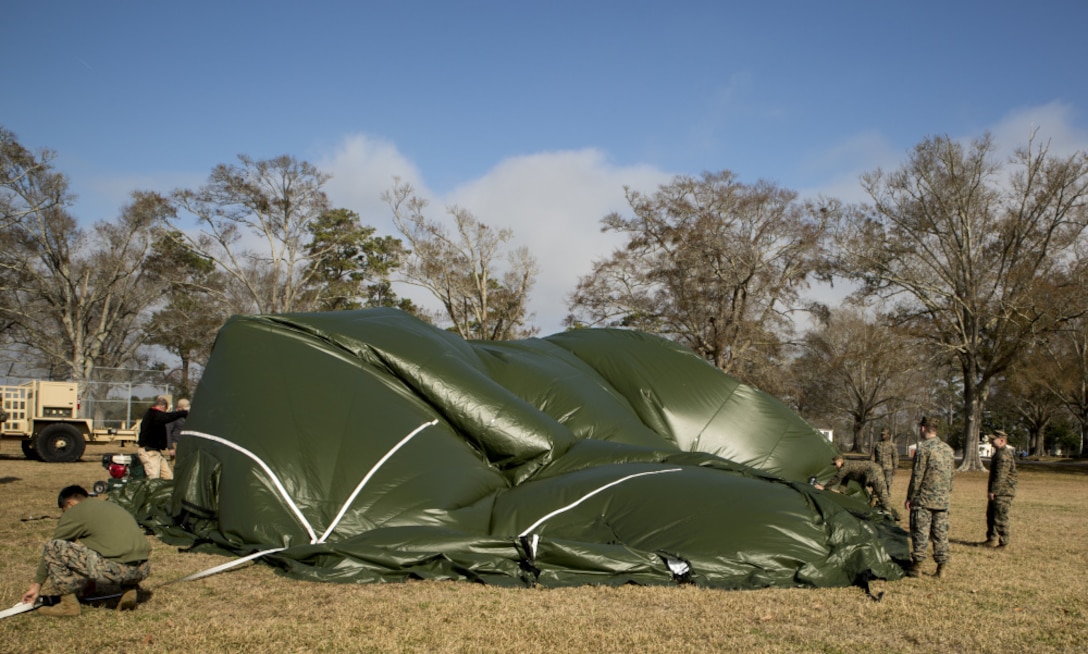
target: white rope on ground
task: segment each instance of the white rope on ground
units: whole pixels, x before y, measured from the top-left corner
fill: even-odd
[[[636,473],[610,482],[584,495],[574,502],[543,516],[519,534],[519,538],[524,538],[533,531],[540,525],[549,519],[557,515],[572,509],[595,495],[609,488],[638,477],[675,472],[679,472],[683,468],[675,468],[673,469],[659,470]]]
[[[277,476],[272,471],[262,460],[249,450],[223,438],[197,431],[183,430],[182,435],[194,436],[224,445],[244,454],[254,460],[269,477],[300,523],[306,530],[310,536],[311,544],[317,542],[317,537],[315,531],[289,495]]]
[[[215,574],[238,566],[242,564],[269,554],[280,552],[289,548],[281,547],[260,551],[228,562],[190,575],[161,584],[159,587],[182,582],[195,580]]]
[[[363,488],[381,466],[389,459],[404,445],[419,433],[428,427],[437,424],[439,420],[435,419],[419,426],[403,438],[395,445],[380,459],[374,465],[363,478],[343,505],[331,524],[316,542],[324,543],[337,526]]]
[[[36,609],[40,605],[37,603],[26,603],[20,602],[8,609],[0,611],[0,619],[6,618]]]

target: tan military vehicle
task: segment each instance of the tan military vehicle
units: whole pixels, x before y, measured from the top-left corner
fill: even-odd
[[[6,440],[20,440],[23,453],[29,458],[49,462],[68,462],[80,460],[87,442],[136,442],[138,435],[139,421],[116,428],[96,428],[91,418],[80,417],[80,386],[74,382],[36,381],[0,386],[0,409],[4,415],[0,430],[0,436]]]

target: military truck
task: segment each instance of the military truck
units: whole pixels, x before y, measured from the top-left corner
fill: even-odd
[[[6,416],[0,427],[0,436],[6,440],[20,440],[24,455],[28,458],[48,462],[70,462],[80,460],[87,442],[135,442],[138,437],[139,421],[119,428],[95,428],[93,419],[80,416],[80,388],[78,383],[34,380],[17,385],[0,385],[0,408]]]

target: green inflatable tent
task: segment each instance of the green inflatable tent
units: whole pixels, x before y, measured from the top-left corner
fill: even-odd
[[[661,338],[631,331],[586,329],[514,342],[468,342],[391,308],[347,312],[233,317],[220,331],[186,425],[173,482],[129,483],[116,498],[168,543],[239,555],[258,553],[292,577],[327,581],[374,582],[410,579],[457,579],[512,585],[643,584],[689,583],[720,588],[851,585],[871,578],[900,579],[907,554],[907,535],[887,516],[869,507],[864,491],[850,495],[815,490],[808,479],[831,477],[834,449],[819,433],[777,400],[720,372],[692,352]]]

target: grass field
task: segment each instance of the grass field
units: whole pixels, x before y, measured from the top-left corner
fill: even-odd
[[[873,584],[886,595],[877,603],[858,588],[721,591],[687,587],[639,588],[503,589],[461,582],[422,582],[374,585],[318,584],[283,578],[264,565],[251,565],[195,581],[159,587],[163,583],[228,561],[224,557],[181,553],[153,538],[153,575],[143,586],[149,591],[135,613],[86,606],[78,618],[49,618],[32,612],[0,620],[0,652],[484,652],[1034,652],[1088,652],[1088,471],[1083,467],[1023,466],[1012,512],[1014,544],[1005,552],[979,547],[985,531],[985,473],[958,474],[955,479],[951,513],[952,558],[947,579],[923,578]],[[0,610],[15,605],[30,582],[42,547],[55,525],[55,519],[31,517],[56,516],[55,494],[64,485],[77,482],[88,488],[106,475],[99,462],[103,450],[91,445],[79,464],[46,464],[23,460],[16,444],[5,441],[0,449]],[[900,469],[893,488],[893,500],[901,506],[910,470]]]

